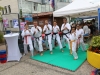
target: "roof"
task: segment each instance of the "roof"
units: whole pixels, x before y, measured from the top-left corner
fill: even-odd
[[[35,13],[31,16],[35,17],[39,16],[38,17],[42,16],[46,16],[51,15],[54,13],[52,12],[44,12],[40,13]]]

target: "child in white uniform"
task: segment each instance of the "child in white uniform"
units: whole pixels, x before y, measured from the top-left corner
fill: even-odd
[[[70,53],[73,54],[75,60],[78,59],[78,56],[76,52],[76,40],[77,42],[76,30],[75,28],[72,28],[71,32],[69,36],[70,44]]]
[[[82,51],[86,51],[86,49],[83,39],[84,33],[84,29],[83,31],[81,24],[80,27],[80,46],[82,50]]]
[[[22,32],[22,34],[21,34],[24,39],[24,55],[28,53],[27,48],[28,44],[29,45],[32,56],[33,56],[33,49],[32,38],[32,34],[31,30],[28,29],[28,25],[26,23],[24,30]]]
[[[76,32],[77,40],[76,44],[77,42],[76,47],[76,49],[77,51],[80,45],[80,26],[78,24],[76,27]]]

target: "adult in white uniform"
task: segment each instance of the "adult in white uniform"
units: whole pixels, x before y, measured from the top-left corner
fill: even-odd
[[[34,23],[34,27],[31,28],[31,31],[34,37],[34,48],[39,51],[41,56],[44,54],[41,52],[43,52],[42,39],[42,28],[41,27],[36,24],[38,24],[37,21],[32,22]]]
[[[69,36],[70,42],[70,53],[73,54],[75,60],[78,59],[78,56],[76,52],[76,44],[77,38],[75,29],[76,30],[75,28],[74,28],[73,27]]]
[[[89,29],[87,25],[87,23],[85,23],[85,26],[83,28],[84,32],[84,36],[88,36],[89,34]]]
[[[83,39],[84,33],[84,29],[83,31],[81,24],[80,27],[80,46],[82,50],[82,51],[86,51],[86,49]]]
[[[28,53],[27,48],[28,44],[29,45],[32,56],[33,56],[33,46],[31,36],[32,38],[32,33],[30,29],[28,29],[28,25],[26,23],[24,30],[22,32],[22,34],[21,34],[24,39],[24,54],[27,54]]]
[[[53,39],[52,37],[53,41],[52,44],[54,49],[55,45],[55,41],[57,41],[61,51],[63,52],[62,45],[60,40],[59,31],[60,31],[59,27],[56,22],[55,20],[53,23],[54,24],[53,27]]]
[[[61,27],[62,34],[63,36],[61,40],[63,48],[65,48],[66,47],[65,40],[68,42],[69,50],[70,48],[69,41],[68,36],[69,38],[69,33],[71,29],[71,27],[69,23],[67,23],[67,19],[65,18],[64,17],[63,22],[64,22]]]
[[[45,44],[48,49],[48,44],[49,46],[50,54],[54,53],[52,51],[52,27],[48,22],[48,20],[45,20],[45,24],[43,30],[43,31],[45,34]]]

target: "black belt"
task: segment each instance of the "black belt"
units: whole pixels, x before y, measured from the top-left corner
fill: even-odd
[[[38,46],[39,47],[37,39],[38,41],[41,36],[39,37],[34,37],[36,40],[36,42]]]
[[[66,33],[61,34],[64,35],[68,38],[70,38],[66,35],[70,32]]]
[[[48,39],[48,35],[52,34],[50,33],[46,34],[45,35],[45,40],[47,36],[47,41]]]
[[[34,37],[34,38],[39,40],[40,37],[43,37],[41,36],[39,37]]]
[[[53,33],[52,38],[52,40],[55,34],[55,39],[53,40],[55,40],[55,44],[53,45],[56,45],[56,38],[57,38],[56,34],[59,34],[57,33]]]
[[[53,33],[52,38],[52,40],[54,36],[53,35],[57,36],[55,35],[59,33]],[[56,38],[55,37],[55,39],[56,39]]]
[[[53,33],[53,35],[59,34],[57,33]]]

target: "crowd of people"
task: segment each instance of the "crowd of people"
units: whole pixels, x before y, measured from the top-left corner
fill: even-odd
[[[84,27],[82,24],[73,24],[71,25],[68,23],[66,18],[63,19],[63,23],[60,29],[58,25],[57,26],[57,21],[55,21],[53,22],[53,26],[48,23],[48,20],[45,20],[45,24],[43,28],[43,31],[42,29],[38,24],[38,22],[36,21],[33,22],[33,27],[30,29],[29,30],[27,23],[25,26],[24,30],[22,32],[22,36],[24,39],[24,54],[27,54],[28,50],[27,52],[27,47],[29,44],[31,54],[32,54],[33,57],[34,55],[33,56],[34,50],[35,49],[39,52],[40,52],[41,57],[43,54],[43,47],[42,43],[43,45],[42,40],[43,40],[44,40],[46,48],[50,50],[50,54],[53,54],[53,51],[55,47],[55,42],[57,42],[59,46],[60,49],[58,49],[62,52],[64,52],[64,48],[68,49],[70,54],[72,54],[75,60],[78,59],[78,55],[77,53],[79,52],[77,52],[80,47],[82,51],[86,51],[86,48],[83,40],[84,36],[86,36],[90,34],[91,33],[92,33],[88,26],[90,26],[86,23],[84,23]],[[46,33],[45,34],[45,38],[43,39],[42,37],[42,32]],[[34,42],[32,44],[32,37],[34,37],[34,41],[33,39]],[[66,48],[66,41],[68,44],[68,48]],[[58,33],[61,32],[61,34]]]

